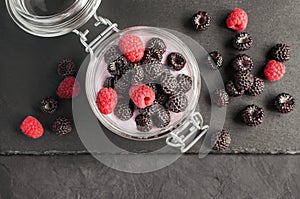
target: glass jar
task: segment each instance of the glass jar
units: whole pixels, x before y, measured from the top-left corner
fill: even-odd
[[[166,143],[170,146],[180,148],[181,152],[185,152],[191,148],[208,130],[208,126],[203,124],[203,120],[201,115],[196,109],[200,94],[201,82],[199,67],[197,62],[193,54],[183,41],[167,30],[159,28],[142,26],[128,28],[120,31],[116,24],[107,19],[97,15],[96,12],[102,0],[70,0],[60,1],[59,7],[55,0],[6,0],[6,4],[10,15],[17,25],[27,32],[34,35],[44,37],[51,37],[63,35],[72,32],[76,33],[79,37],[82,44],[85,48],[85,51],[89,53],[89,62],[87,70],[85,83],[87,99],[95,115],[102,124],[111,131],[119,135],[128,139],[143,141],[149,141],[166,137]],[[139,36],[145,44],[152,37],[160,38],[167,44],[167,50],[162,61],[166,62],[166,54],[173,52],[180,52],[186,59],[186,65],[181,73],[188,75],[192,78],[192,89],[187,93],[188,103],[186,110],[180,113],[171,113],[171,122],[168,126],[161,128],[154,128],[146,133],[142,133],[137,130],[135,126],[134,119],[127,121],[119,121],[113,114],[107,115],[101,114],[97,106],[96,101],[97,93],[101,88],[105,79],[108,75],[107,71],[102,68],[106,65],[104,59],[104,55],[107,50],[114,45],[118,44],[119,39],[125,34],[133,34]],[[92,40],[88,41],[87,37],[89,30],[82,31],[77,30],[90,20],[94,20],[95,27],[106,26],[106,28]],[[172,71],[174,75],[179,73]]]

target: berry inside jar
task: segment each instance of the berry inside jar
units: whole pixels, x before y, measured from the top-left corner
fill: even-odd
[[[190,54],[186,53],[181,46],[176,44],[167,37],[144,32],[134,31],[121,34],[102,50],[97,61],[97,68],[95,71],[95,102],[102,119],[122,132],[135,136],[144,135],[156,137],[159,134],[167,134],[182,123],[195,108],[199,95],[194,93],[195,89],[195,85],[200,85],[199,78],[199,71],[190,66],[197,62],[190,62]]]

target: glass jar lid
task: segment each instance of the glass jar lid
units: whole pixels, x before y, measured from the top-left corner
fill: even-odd
[[[44,37],[53,37],[63,35],[69,33],[74,30],[84,25],[96,12],[102,0],[6,0],[6,4],[8,11],[10,15],[17,25],[27,32],[34,35]]]

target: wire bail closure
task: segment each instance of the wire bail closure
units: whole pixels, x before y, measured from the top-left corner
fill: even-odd
[[[80,41],[85,48],[85,51],[88,53],[93,54],[95,49],[98,45],[99,44],[109,36],[114,33],[120,31],[117,27],[119,26],[115,23],[112,23],[109,19],[101,17],[96,14],[94,14],[94,18],[96,21],[94,24],[95,27],[102,25],[108,26],[105,30],[101,32],[98,36],[89,43],[88,42],[87,35],[89,34],[90,30],[88,29],[82,32],[76,29],[72,31],[76,34],[79,35],[80,39]]]
[[[203,125],[203,119],[202,115],[198,112],[194,112],[190,117],[189,123],[185,127],[191,126],[190,127],[187,132],[187,134],[180,131],[176,132],[171,132],[167,138],[166,141],[167,145],[171,146],[172,147],[179,148],[180,146],[180,151],[183,153],[187,152],[190,148],[196,144],[207,132],[209,128],[209,126],[207,125]],[[192,137],[195,136],[194,138]]]

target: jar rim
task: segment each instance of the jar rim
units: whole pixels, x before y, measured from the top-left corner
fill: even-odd
[[[44,37],[54,37],[63,35],[69,33],[78,28],[82,26],[93,16],[100,5],[101,0],[75,0],[70,6],[63,10],[59,12],[54,14],[44,15],[40,15],[31,13],[24,2],[25,0],[5,0],[7,9],[11,17],[18,26],[25,31],[33,35]]]

